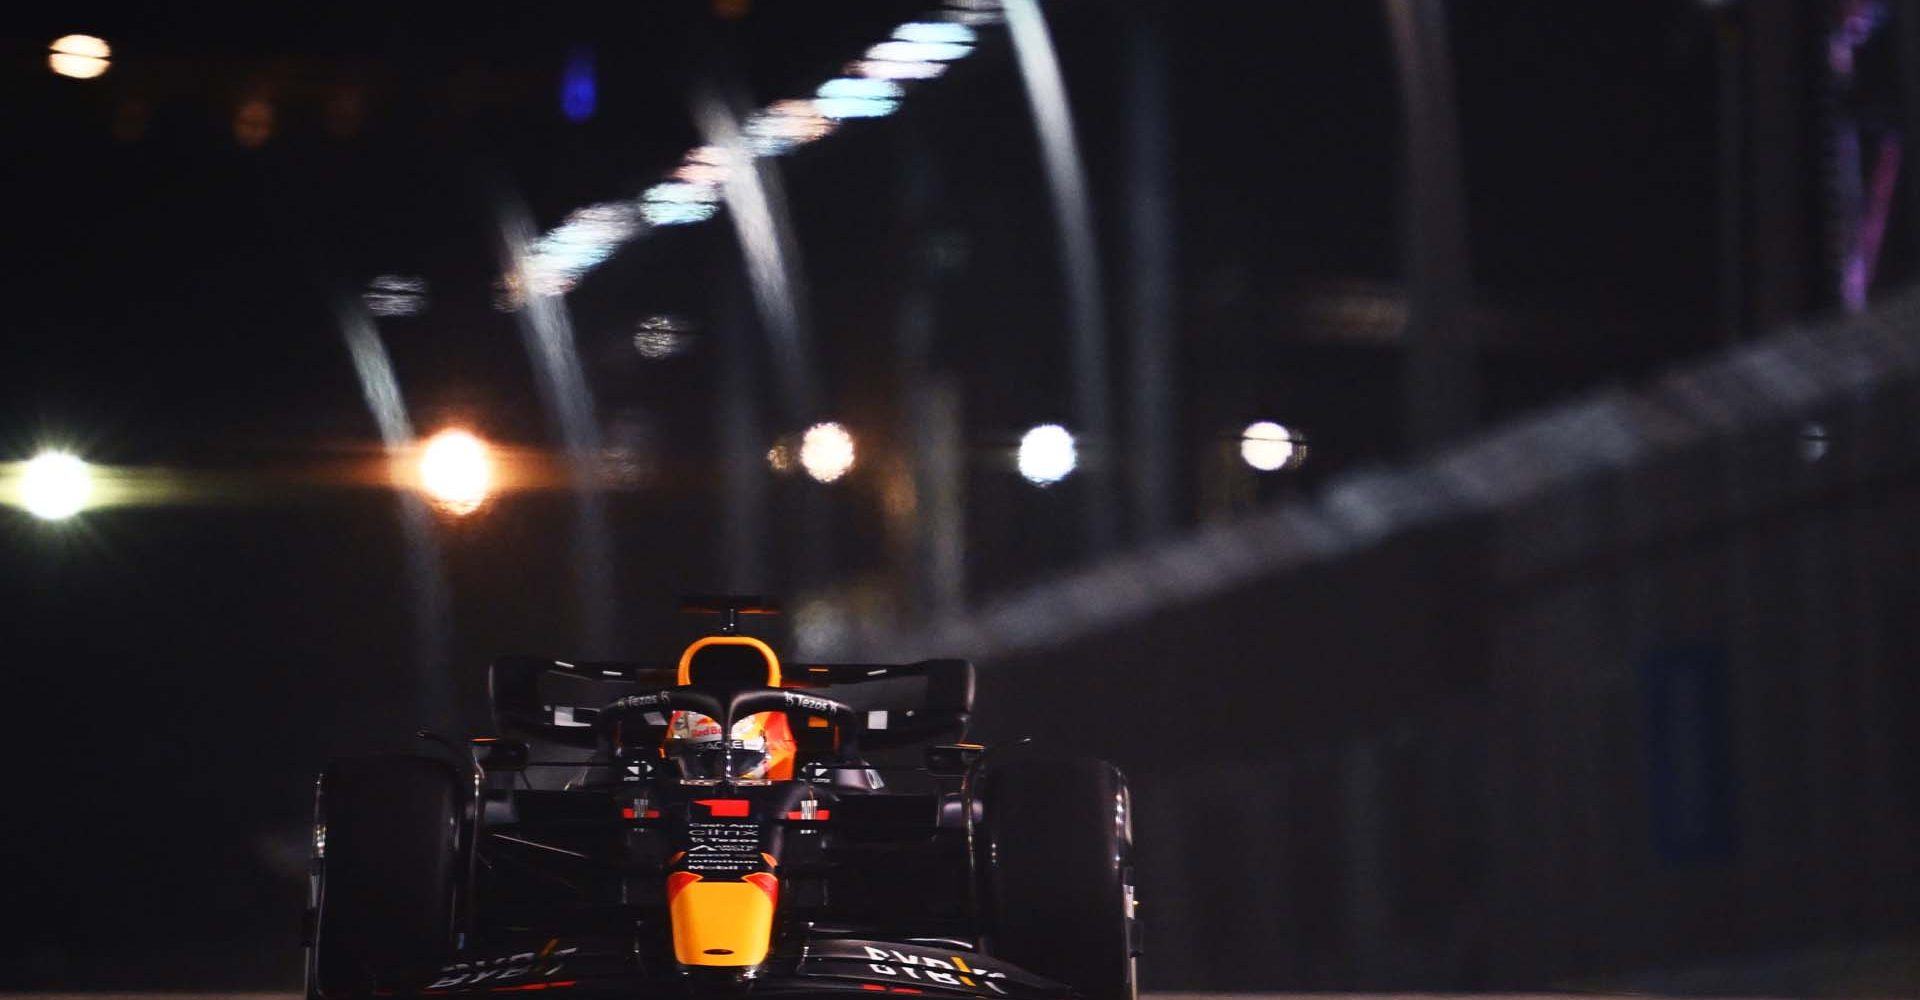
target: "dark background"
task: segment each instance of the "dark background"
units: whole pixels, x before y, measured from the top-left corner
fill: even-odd
[[[723,562],[722,388],[730,370],[752,380],[755,431],[766,444],[805,425],[784,412],[727,219],[659,231],[629,246],[567,296],[598,425],[640,473],[607,497],[617,623],[608,649],[587,651],[573,573],[571,490],[508,492],[471,518],[431,518],[449,596],[444,662],[420,663],[400,500],[378,480],[380,439],[357,382],[336,311],[384,273],[424,277],[427,311],[378,323],[420,433],[457,423],[554,466],[561,447],[513,317],[493,307],[503,205],[521,204],[544,232],[581,205],[636,196],[700,142],[688,103],[704,87],[743,109],[809,91],[926,4],[859,2],[457,8],[26,5],[0,23],[0,150],[8,311],[0,355],[0,461],[56,445],[176,484],[161,501],[104,508],[59,525],[0,510],[0,634],[11,759],[0,869],[13,928],[0,943],[0,987],[282,987],[294,984],[310,778],[329,755],[395,744],[425,715],[484,729],[483,665],[501,652],[667,659],[690,627],[673,616],[674,594],[734,587],[869,609],[901,629],[927,624],[926,609],[883,597],[912,587],[888,510],[889,469],[910,460],[895,331],[904,294],[931,289],[934,369],[961,397],[967,608],[1134,550],[1314,497],[1347,474],[1414,461],[1403,397],[1405,151],[1386,16],[1379,4],[1045,4],[1086,161],[1114,337],[1129,319],[1130,215],[1142,194],[1126,159],[1142,108],[1129,87],[1146,36],[1164,74],[1171,219],[1172,524],[1124,519],[1115,549],[1081,545],[1085,477],[1040,491],[1012,473],[1011,447],[1031,424],[1070,420],[1066,308],[1046,180],[1011,45],[998,25],[942,79],[912,86],[898,115],[860,122],[779,161],[827,413],[860,436],[861,464],[840,484],[768,480],[760,574],[740,581]],[[1789,320],[1837,312],[1823,141],[1835,108],[1821,59],[1828,4],[1754,4],[1774,34],[1678,0],[1570,4],[1461,0],[1447,9],[1466,188],[1482,428],[1603,388],[1631,387]],[[1243,988],[1532,985],[1714,957],[1705,946],[1676,954],[1617,951],[1496,975],[1481,965],[1283,964],[1224,984]],[[1787,69],[1743,107],[1744,266],[1787,262],[1723,312],[1718,65],[1730,29],[1751,75],[1768,52]],[[1261,477],[1221,456],[1255,418],[1304,429],[1313,449],[1299,468]],[[1379,626],[1377,587],[1316,605],[1325,664]],[[1491,558],[1472,545],[1401,581],[1396,604],[1429,608]],[[48,73],[47,41],[77,30],[112,41],[113,69],[93,82]],[[1415,631],[1455,660],[1486,660],[1474,599]],[[1897,108],[1893,28],[1863,48],[1859,105]],[[1372,725],[1379,707],[1361,683],[1333,691],[1288,725]],[[598,70],[598,107],[587,122],[567,121],[558,100],[563,65],[585,50]],[[681,318],[691,349],[656,362],[632,350],[634,323],[657,313]],[[1005,730],[1034,702],[999,664],[982,718]],[[1913,231],[1895,214],[1875,291],[1905,278]],[[272,133],[255,146],[235,137],[235,109],[256,98],[274,106]],[[1147,970],[1149,986],[1202,985],[1191,949]],[[1157,675],[1164,664],[1101,649],[1120,677]],[[422,671],[451,678],[451,702],[424,705]],[[1488,686],[1415,687],[1409,705]],[[1232,683],[1263,691],[1258,669]]]

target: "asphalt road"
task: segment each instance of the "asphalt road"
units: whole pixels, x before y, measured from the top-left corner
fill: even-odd
[[[1502,1000],[1643,1000],[1646,994],[1606,994],[1602,992],[1502,992],[1498,994],[1481,994],[1477,992],[1143,992],[1139,1000],[1477,1000],[1495,995]],[[192,997],[213,1000],[300,1000],[299,992],[0,992],[0,1000],[187,1000]],[[1716,996],[1715,1000],[1771,1000],[1767,998],[1733,998],[1729,996]],[[1662,1000],[1679,1000],[1664,994]]]

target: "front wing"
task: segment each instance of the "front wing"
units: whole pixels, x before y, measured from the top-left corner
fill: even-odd
[[[748,987],[753,995],[874,996],[878,994],[924,995],[927,999],[975,997],[984,1000],[1070,1000],[1076,995],[1071,988],[985,955],[935,944],[848,938],[827,938],[810,941],[799,957],[771,957]],[[541,992],[561,997],[701,997],[742,993],[743,984],[721,984],[671,968],[648,968],[621,946],[549,939],[531,947],[447,965],[432,979],[408,987],[380,991],[380,995],[422,997]]]

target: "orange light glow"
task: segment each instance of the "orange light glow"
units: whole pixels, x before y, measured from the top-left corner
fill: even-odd
[[[422,489],[437,507],[449,513],[463,516],[479,509],[490,498],[495,482],[495,464],[490,446],[469,431],[453,428],[439,432],[427,441],[421,452],[419,463],[419,480]]]
[[[236,112],[233,127],[235,139],[242,146],[253,148],[263,145],[271,136],[274,126],[274,110],[270,103],[261,99],[253,99],[242,104]]]

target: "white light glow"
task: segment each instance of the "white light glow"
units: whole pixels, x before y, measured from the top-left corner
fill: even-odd
[[[906,62],[886,60],[863,60],[848,64],[846,71],[850,75],[869,78],[893,80],[923,80],[937,78],[945,72],[946,64],[936,62]]]
[[[871,46],[864,56],[870,60],[906,62],[949,62],[965,57],[973,51],[971,46],[932,42],[888,41]]]
[[[641,212],[648,224],[660,227],[696,223],[711,218],[717,213],[720,193],[715,185],[684,182],[664,182],[647,189],[643,197]]]
[[[428,441],[422,451],[419,467],[420,485],[436,505],[450,513],[463,516],[479,509],[491,493],[494,479],[494,465],[489,446],[470,432],[459,429],[449,429],[440,432]]]
[[[892,36],[896,40],[907,42],[971,45],[977,41],[976,33],[964,24],[948,22],[909,22],[896,28]]]
[[[889,99],[852,98],[817,98],[812,103],[820,114],[835,121],[883,117],[898,111],[899,101]]]
[[[1297,464],[1296,460],[1304,455],[1304,444],[1295,432],[1279,424],[1268,421],[1259,421],[1244,429],[1240,446],[1240,454],[1245,463],[1258,471],[1273,472]]]
[[[816,98],[833,99],[885,100],[900,98],[903,94],[902,88],[893,81],[867,78],[839,77],[821,84],[816,91]]]
[[[70,34],[57,39],[49,45],[48,67],[57,74],[76,79],[94,79],[105,73],[110,65],[111,48],[103,39],[85,34]]]
[[[819,113],[810,100],[782,100],[748,116],[742,123],[741,134],[747,147],[755,156],[778,156],[830,134],[837,126],[837,122]]]
[[[46,451],[37,455],[25,465],[20,484],[21,504],[32,514],[46,520],[64,520],[84,510],[94,494],[93,474],[88,464],[70,453],[59,451]]]
[[[645,210],[628,202],[610,202],[588,206],[574,211],[558,226],[530,243],[523,264],[525,292],[545,296],[564,294],[586,273],[610,257],[621,245],[635,237],[651,219],[643,217]]]
[[[838,423],[826,422],[809,427],[802,439],[799,457],[800,463],[810,477],[822,483],[829,483],[839,479],[853,467],[856,457],[855,444],[851,435]]]
[[[1058,424],[1047,424],[1033,427],[1023,436],[1018,453],[1018,466],[1020,474],[1029,481],[1039,485],[1049,485],[1063,479],[1073,471],[1077,464],[1077,448],[1072,434]]]

